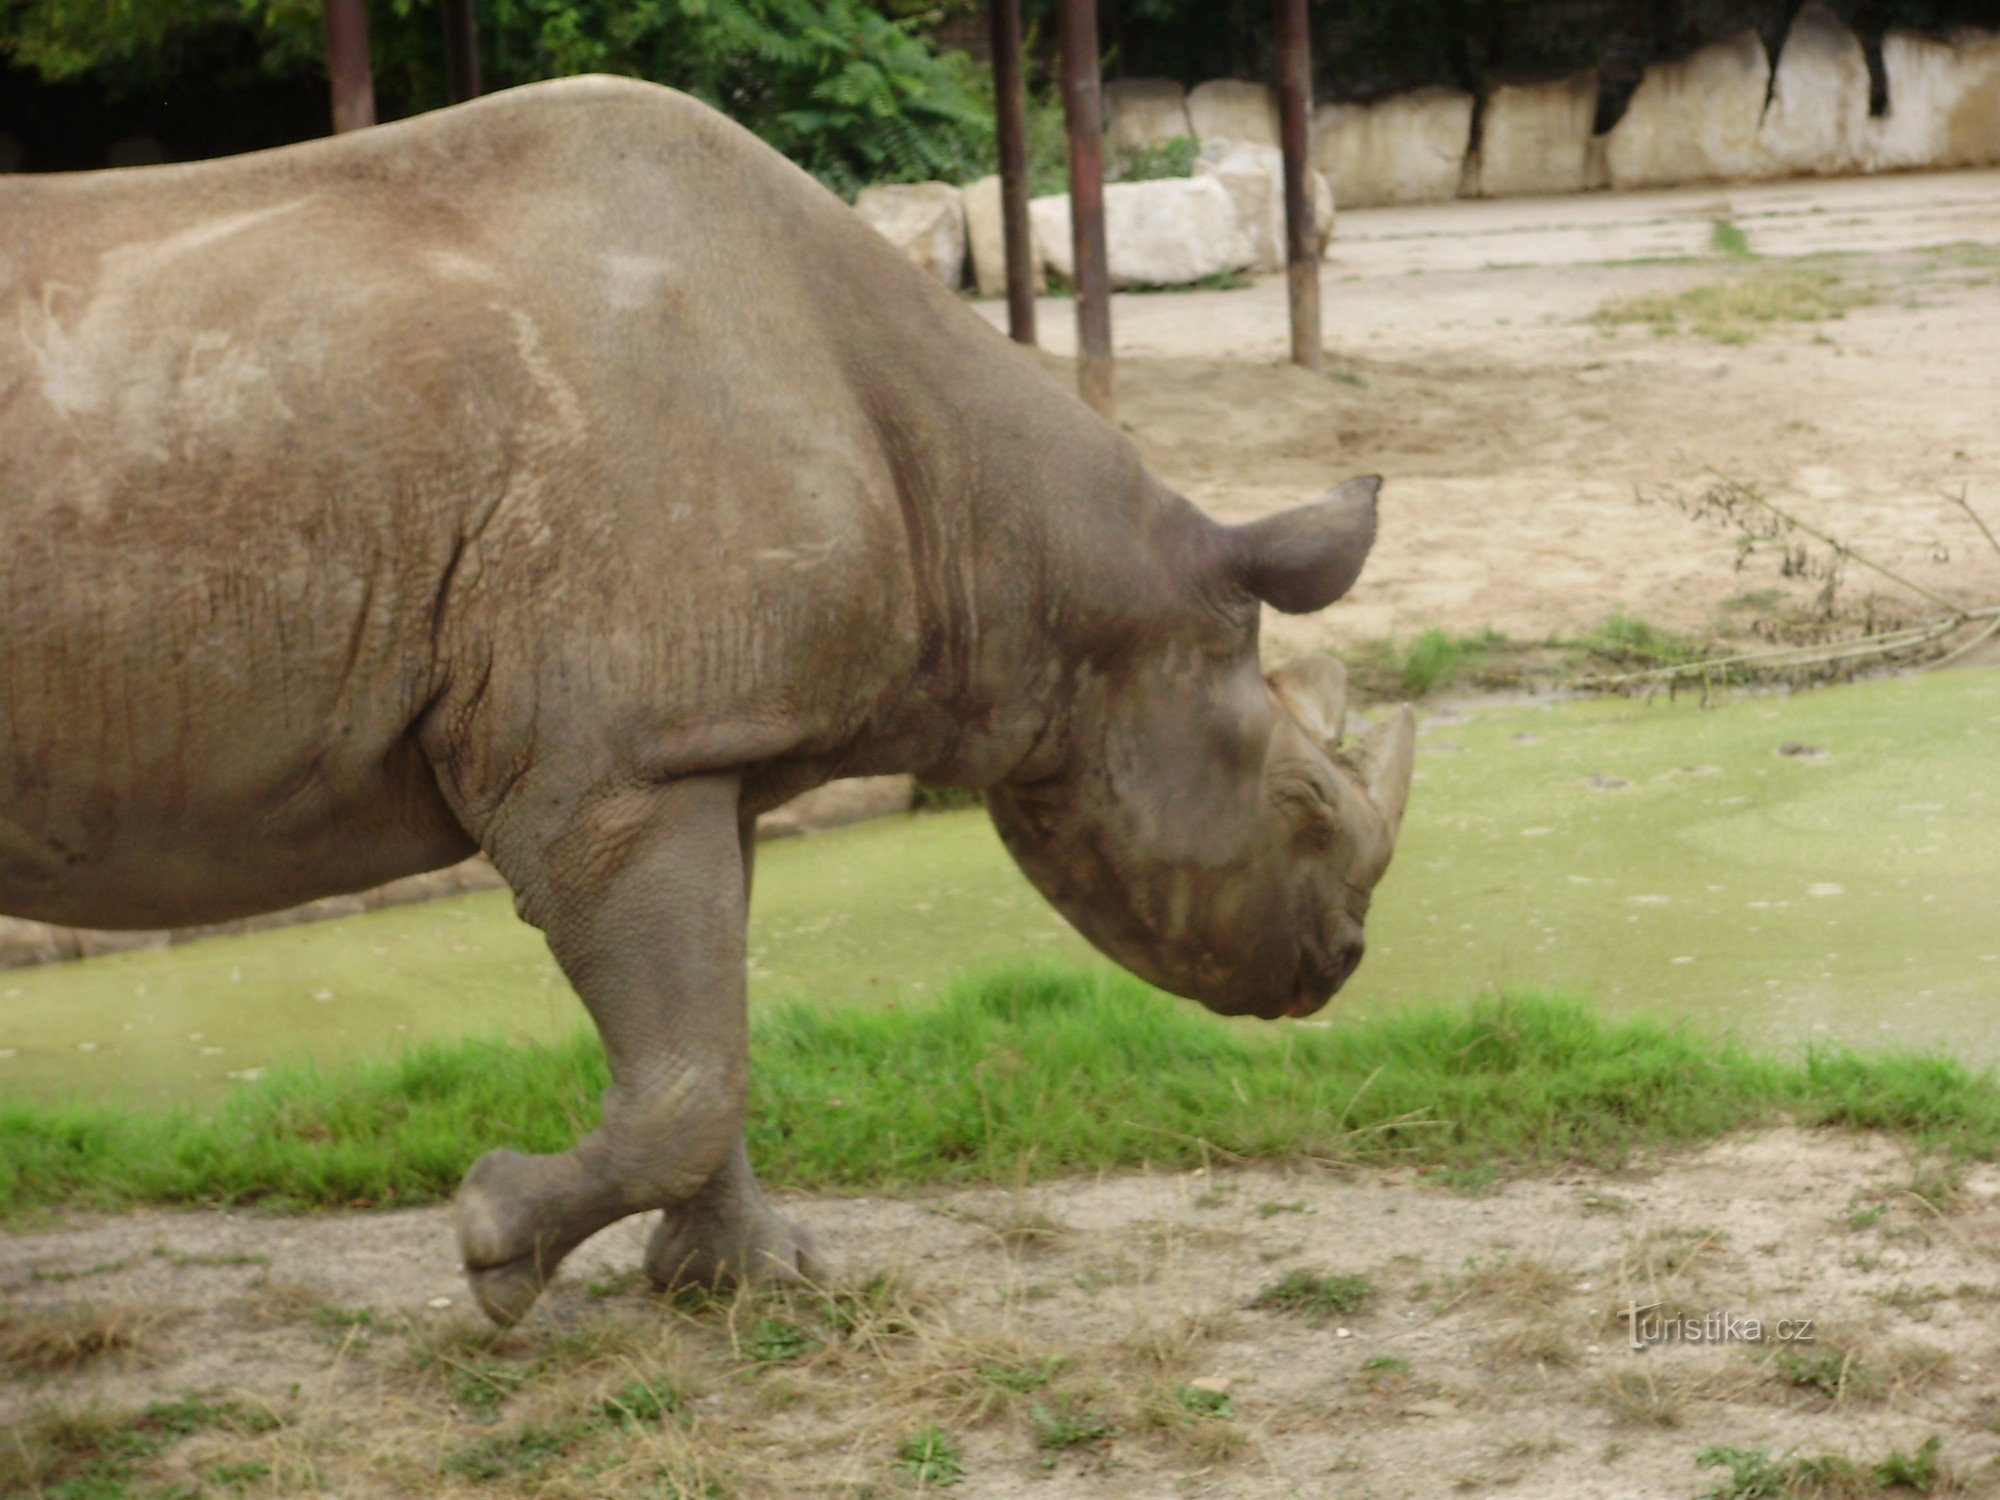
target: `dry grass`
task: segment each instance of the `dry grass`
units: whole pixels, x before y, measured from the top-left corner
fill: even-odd
[[[0,1309],[0,1366],[16,1374],[46,1375],[67,1372],[113,1354],[130,1360],[150,1354],[156,1334],[170,1321],[170,1316],[157,1309],[120,1303],[80,1303],[31,1308]]]
[[[1574,1364],[1582,1351],[1575,1316],[1568,1305],[1577,1292],[1577,1276],[1536,1257],[1519,1257],[1475,1269],[1465,1282],[1462,1299],[1489,1306],[1501,1325],[1487,1345],[1489,1352],[1502,1360],[1526,1362],[1544,1366],[1565,1367]]]

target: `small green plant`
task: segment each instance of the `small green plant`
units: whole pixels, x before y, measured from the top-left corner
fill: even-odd
[[[743,1347],[748,1359],[762,1363],[786,1362],[800,1358],[814,1348],[819,1340],[811,1333],[793,1322],[767,1317],[755,1321]]]
[[[1005,1364],[982,1362],[975,1366],[975,1372],[983,1382],[998,1389],[1015,1394],[1028,1394],[1047,1386],[1068,1364],[1064,1357],[1055,1355],[1038,1362],[1019,1364]]]
[[[1773,1359],[1773,1368],[1779,1381],[1796,1388],[1817,1391],[1836,1403],[1846,1399],[1871,1396],[1879,1390],[1881,1378],[1871,1367],[1862,1363],[1852,1351],[1834,1345],[1806,1350],[1782,1350]]]
[[[1029,1413],[1037,1444],[1045,1452],[1044,1464],[1052,1464],[1056,1455],[1071,1450],[1095,1450],[1114,1435],[1115,1429],[1111,1422],[1073,1392],[1055,1392],[1044,1402],[1033,1403]]]
[[[1287,1273],[1283,1278],[1260,1291],[1249,1305],[1253,1308],[1286,1312],[1310,1318],[1325,1318],[1358,1311],[1377,1297],[1377,1289],[1370,1279],[1360,1274],[1323,1275],[1300,1268]]]
[[[593,1425],[583,1420],[555,1425],[528,1424],[512,1432],[481,1438],[445,1458],[445,1471],[476,1481],[490,1483],[529,1478],[545,1472],[595,1432]]]
[[[1942,1459],[1942,1443],[1939,1435],[1933,1433],[1911,1454],[1893,1450],[1873,1466],[1872,1475],[1877,1485],[1883,1489],[1904,1488],[1922,1494],[1931,1494],[1949,1486],[1953,1480]]]
[[[1172,1392],[1173,1401],[1181,1411],[1194,1418],[1230,1418],[1235,1414],[1227,1391],[1192,1385],[1176,1385]]]
[[[1133,182],[1191,177],[1199,154],[1199,143],[1193,136],[1182,136],[1126,148],[1120,153],[1113,165],[1112,181]]]
[[[1800,1455],[1795,1449],[1774,1457],[1767,1447],[1714,1446],[1701,1451],[1695,1459],[1699,1468],[1725,1470],[1727,1474],[1703,1494],[1702,1500],[1841,1500],[1894,1489],[1928,1495],[1950,1488],[1954,1482],[1942,1458],[1941,1439],[1934,1433],[1913,1454],[1895,1450],[1873,1464],[1862,1464],[1842,1454]]]
[[[1866,1206],[1853,1208],[1845,1216],[1845,1223],[1849,1229],[1858,1232],[1874,1226],[1880,1222],[1888,1213],[1888,1205],[1881,1203],[1875,1203]]]
[[[1270,1219],[1282,1213],[1299,1214],[1307,1214],[1313,1212],[1303,1198],[1288,1202],[1268,1201],[1259,1204],[1254,1211],[1258,1219]]]
[[[1732,259],[1751,259],[1755,256],[1746,233],[1730,219],[1724,218],[1712,221],[1710,247],[1713,253]]]
[[[598,1407],[599,1413],[612,1424],[625,1431],[658,1427],[682,1410],[686,1398],[677,1386],[663,1379],[642,1379],[625,1383],[603,1398]]]
[[[955,1485],[966,1476],[961,1451],[945,1430],[933,1422],[903,1441],[897,1449],[899,1465],[919,1487],[932,1486],[942,1488]]]
[[[1406,644],[1388,639],[1361,653],[1350,669],[1359,688],[1372,698],[1419,697],[1478,678],[1489,657],[1507,644],[1506,637],[1490,629],[1471,633],[1456,633],[1432,626]]]
[[[1621,608],[1594,630],[1570,642],[1572,650],[1583,657],[1585,667],[1607,667],[1625,672],[1698,661],[1707,653],[1701,643],[1630,615]]]

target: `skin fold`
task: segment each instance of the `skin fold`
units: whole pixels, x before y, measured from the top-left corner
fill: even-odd
[[[1324,1003],[1359,961],[1368,895],[1388,863],[1411,772],[1407,709],[1344,749],[1341,670],[1327,658],[1259,670],[1259,605],[1317,610],[1350,588],[1374,539],[1377,480],[1354,480],[1292,513],[1223,528],[1147,474],[1132,446],[797,169],[713,110],[654,85],[593,77],[538,85],[355,135],[215,162],[0,182],[0,912],[70,925],[139,928],[226,920],[490,854],[594,1017],[614,1075],[599,1128],[556,1156],[493,1151],[471,1169],[458,1199],[460,1245],[480,1304],[500,1323],[521,1317],[569,1249],[618,1217],[664,1209],[646,1264],[661,1284],[811,1270],[811,1239],[765,1206],[741,1139],[747,1076],[745,928],[755,816],[832,777],[903,772],[983,791],[1007,846],[1037,886],[1100,948],[1150,981],[1227,1013],[1304,1014]]]

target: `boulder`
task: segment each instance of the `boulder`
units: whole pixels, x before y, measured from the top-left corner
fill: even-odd
[[[1185,88],[1174,79],[1118,79],[1104,85],[1104,105],[1107,117],[1108,147],[1114,156],[1192,135]]]
[[[1249,238],[1256,257],[1253,268],[1263,271],[1281,270],[1287,262],[1283,154],[1277,147],[1238,142],[1215,142],[1203,147],[1195,167],[1196,176],[1213,176],[1227,189],[1235,205],[1238,221]],[[1335,197],[1323,173],[1312,171],[1318,250],[1322,256],[1332,237],[1335,217]]]
[[[966,219],[962,192],[948,183],[871,186],[860,191],[854,209],[909,259],[949,287],[957,288],[963,280],[966,254]]]
[[[0,130],[0,173],[13,173],[21,170],[25,159],[25,150],[17,138]]]
[[[760,841],[829,829],[911,810],[915,793],[915,780],[906,774],[836,780],[809,791],[759,818],[756,835]]]
[[[963,198],[973,281],[980,296],[1003,296],[1006,291],[1005,241],[1000,178],[996,175],[977,180],[963,188]],[[1030,232],[1035,291],[1039,294],[1046,291],[1047,282],[1043,251],[1031,217]]]
[[[1858,154],[1863,169],[1938,168],[2000,164],[2000,33],[1962,30],[1943,40],[1891,32],[1882,44],[1890,105],[1886,117],[1874,120]]]
[[[1342,208],[1447,200],[1459,193],[1470,136],[1473,102],[1471,94],[1442,89],[1424,89],[1388,98],[1374,104],[1331,104],[1320,107],[1315,121],[1314,158]]]
[[[1483,119],[1475,192],[1488,197],[1579,192],[1593,185],[1591,168],[1594,124],[1598,89],[1595,69],[1550,84],[1502,85],[1489,97]]]
[[[1217,176],[1201,176],[1109,185],[1105,190],[1106,234],[1110,275],[1114,286],[1179,285],[1246,269],[1256,263],[1257,252],[1239,219],[1235,200]],[[1075,281],[1069,196],[1059,195],[1033,200],[1030,206],[1036,232],[1051,271],[1069,281]]]
[[[1754,31],[1745,31],[1727,41],[1711,45],[1680,61],[1648,68],[1626,111],[1605,140],[1605,155],[1610,187],[1620,189],[1650,187],[1716,179],[1765,177],[1777,169],[1760,131],[1772,75],[1763,43]]]
[[[1860,160],[1870,132],[1870,81],[1865,53],[1857,36],[1819,0],[1813,0],[1796,15],[1781,48],[1761,126],[1761,142],[1774,172],[1828,175],[1853,172]]]
[[[1281,145],[1278,105],[1274,91],[1265,84],[1223,78],[1198,85],[1187,95],[1187,110],[1192,133],[1202,145],[1214,141],[1241,141],[1274,146]]]

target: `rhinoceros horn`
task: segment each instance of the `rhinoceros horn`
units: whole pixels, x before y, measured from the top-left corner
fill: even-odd
[[[1396,837],[1410,788],[1414,755],[1414,715],[1408,705],[1401,705],[1393,714],[1361,735],[1347,755],[1373,801],[1387,819],[1390,838]]]

